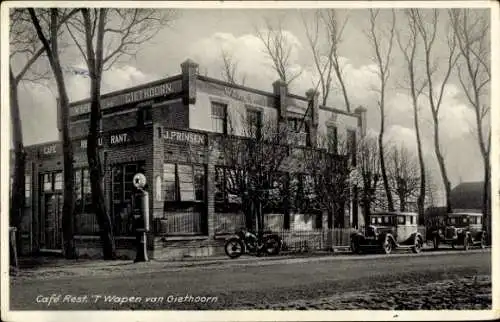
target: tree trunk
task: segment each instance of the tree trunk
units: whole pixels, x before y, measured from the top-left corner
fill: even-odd
[[[451,192],[451,184],[449,181],[447,172],[444,158],[441,152],[440,146],[439,133],[439,126],[438,115],[435,113],[433,113],[434,123],[434,143],[436,158],[437,158],[445,190],[445,194],[446,206],[447,213],[452,213],[452,208],[450,196]]]
[[[100,103],[100,91],[99,80],[92,76],[91,81],[91,110],[89,131],[88,135],[87,152],[93,204],[95,208],[95,212],[100,230],[100,234],[103,250],[103,258],[106,260],[112,260],[116,259],[116,253],[115,242],[111,218],[106,209],[103,187],[103,171],[98,149],[98,142],[100,131],[101,108]]]
[[[483,228],[487,233],[488,239],[492,238],[490,230],[491,226],[491,218],[490,213],[491,215],[490,200],[490,168],[489,159],[486,155],[484,158],[484,176],[483,199],[482,209],[483,217]]]
[[[21,254],[22,249],[21,244],[21,225],[25,200],[25,193],[24,189],[25,185],[25,154],[23,142],[22,126],[20,116],[18,97],[18,84],[11,71],[10,72],[10,107],[12,127],[12,139],[14,147],[14,152],[15,158],[13,168],[14,168],[10,212],[10,226],[17,227],[16,242],[17,253]]]
[[[420,132],[418,110],[418,106],[417,99],[415,95],[415,91],[413,81],[413,74],[412,77],[412,93],[414,124],[416,134],[417,148],[418,157],[419,161],[420,181],[419,193],[417,199],[417,205],[419,216],[423,216],[425,211],[426,184],[425,163],[422,148],[421,136]]]
[[[63,147],[64,179],[64,194],[63,209],[62,222],[64,246],[64,254],[67,259],[73,259],[77,257],[76,251],[76,247],[74,239],[74,189],[74,178],[73,155],[73,150],[69,134],[68,115],[68,99],[66,95],[60,99],[61,108],[62,134]]]
[[[383,139],[385,128],[384,112],[381,106],[381,125],[380,132],[378,137],[379,149],[380,167],[383,181],[384,189],[386,194],[388,210],[392,212],[394,210],[394,206],[392,196],[389,185],[388,178],[386,170],[385,161],[385,155],[384,150]]]

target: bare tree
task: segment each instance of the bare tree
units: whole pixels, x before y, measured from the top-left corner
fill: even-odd
[[[427,95],[433,120],[434,135],[434,148],[437,160],[439,165],[441,176],[445,190],[446,206],[448,212],[452,212],[452,207],[450,198],[451,184],[449,180],[445,162],[442,151],[439,135],[439,114],[445,89],[452,71],[457,61],[458,57],[456,47],[456,39],[452,36],[448,35],[447,39],[448,45],[448,50],[445,64],[438,64],[437,60],[434,56],[435,42],[438,31],[439,11],[433,8],[430,15],[425,20],[421,9],[414,9],[414,20],[419,34],[422,40],[424,51],[424,67],[426,75],[427,87]],[[436,73],[439,65],[443,65],[444,67],[441,85],[436,89]]]
[[[340,64],[339,47],[342,41],[343,32],[348,21],[348,16],[340,23],[335,9],[322,9],[316,11],[311,28],[308,25],[304,16],[302,17],[309,45],[313,55],[314,64],[319,76],[319,81],[318,85],[321,85],[322,103],[325,107],[332,87],[333,73],[334,72],[341,89],[347,113],[351,111],[349,97],[345,83],[342,68]],[[325,46],[321,46],[320,43],[325,43]]]
[[[378,141],[374,138],[366,136],[358,143],[357,149],[358,159],[358,168],[360,179],[358,184],[360,187],[361,193],[360,199],[363,210],[364,221],[365,223],[371,211],[372,206],[376,198],[377,192],[376,194],[380,181],[380,163]]]
[[[104,259],[116,259],[116,253],[111,218],[105,207],[104,191],[102,187],[103,173],[102,165],[98,151],[98,138],[100,134],[101,106],[101,87],[103,71],[107,70],[123,56],[134,56],[142,44],[150,40],[165,26],[172,20],[173,11],[165,11],[153,9],[119,9],[97,8],[93,9],[83,8],[80,15],[67,22],[66,26],[71,36],[83,57],[87,65],[90,81],[90,118],[87,148],[87,154],[91,184],[92,200],[96,211],[96,215],[100,228]]]
[[[485,217],[483,223],[488,233],[490,221],[487,216],[491,214],[490,207],[490,165],[489,161],[491,140],[491,134],[489,120],[490,111],[489,94],[490,74],[489,21],[489,17],[482,12],[477,13],[475,10],[467,9],[450,9],[449,14],[454,34],[460,53],[460,57],[457,65],[458,75],[463,91],[475,113],[475,121],[478,142],[484,165],[484,182],[482,211]]]
[[[420,173],[420,188],[417,200],[417,204],[419,215],[423,216],[425,209],[426,187],[426,178],[425,163],[423,154],[422,143],[419,120],[419,115],[420,109],[417,101],[427,85],[427,80],[418,77],[416,61],[416,58],[419,53],[420,45],[419,41],[415,9],[405,9],[405,14],[407,18],[408,30],[407,38],[406,42],[402,41],[400,32],[397,32],[397,40],[402,53],[406,68],[408,84],[408,90],[412,101],[413,113],[413,118],[416,135],[416,139],[418,156]]]
[[[256,32],[257,36],[261,41],[265,48],[265,52],[272,61],[274,70],[275,70],[281,80],[285,82],[289,85],[302,74],[302,70],[298,71],[292,71],[292,65],[291,56],[293,48],[293,45],[290,41],[285,30],[283,29],[281,21],[278,21],[277,26],[275,28],[269,20],[265,20],[266,30],[262,31],[256,28]]]
[[[419,193],[421,180],[420,182],[419,168],[417,164],[415,156],[411,153],[403,146],[393,146],[388,153],[388,171],[393,191],[398,198],[399,208],[400,211],[409,211],[408,205]]]
[[[234,85],[245,85],[246,75],[241,76],[241,81],[238,80],[239,75],[238,66],[238,62],[234,58],[233,54],[228,52],[227,50],[221,49],[221,56],[223,65],[223,69],[221,72],[223,79],[227,82]]]
[[[284,136],[277,129],[275,121],[264,119],[251,119],[247,116],[242,116],[242,122],[241,133],[235,133],[230,126],[229,134],[216,137],[213,149],[219,155],[219,159],[223,160],[224,170],[220,175],[225,178],[225,193],[237,197],[241,202],[241,207],[245,217],[246,227],[250,229],[256,228],[260,234],[264,226],[264,212],[266,208],[282,208],[286,195],[285,190],[287,186],[286,177],[282,170],[284,162],[288,155],[288,148],[283,140]],[[274,205],[277,201],[281,205]]]
[[[348,183],[349,172],[348,165],[349,156],[347,154],[347,146],[344,140],[329,133],[325,135],[319,135],[317,139],[317,147],[302,149],[301,158],[305,173],[311,178],[312,184],[312,193],[314,197],[312,200],[313,206],[327,212],[328,228],[339,227],[343,227],[344,211],[343,213],[345,203],[349,201],[350,191]]]
[[[380,82],[380,86],[377,90],[380,96],[378,104],[380,115],[380,130],[378,138],[378,142],[381,174],[388,204],[389,211],[394,211],[394,206],[385,164],[384,155],[384,144],[385,119],[386,115],[385,106],[385,102],[386,88],[390,74],[391,58],[395,33],[396,18],[394,8],[392,11],[392,16],[388,31],[382,32],[381,29],[377,31],[377,27],[380,10],[378,9],[370,9],[370,27],[366,34],[369,41],[372,47],[374,56],[372,58],[377,67],[377,74]],[[384,38],[386,43],[384,51],[383,42]]]
[[[64,248],[64,253],[67,258],[75,258],[77,257],[74,239],[74,186],[73,151],[69,130],[68,122],[69,102],[60,59],[60,52],[59,29],[62,24],[77,12],[78,9],[36,9],[30,8],[28,11],[37,35],[41,42],[50,64],[57,86],[59,99],[62,128],[61,133],[63,148],[64,188],[63,214],[62,221]]]

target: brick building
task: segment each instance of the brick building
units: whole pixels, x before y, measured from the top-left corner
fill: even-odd
[[[273,93],[230,84],[197,74],[198,64],[188,60],[181,65],[182,74],[139,86],[103,95],[101,100],[103,112],[100,151],[105,172],[104,187],[107,208],[113,221],[118,253],[130,257],[135,252],[131,214],[132,177],[139,171],[146,175],[150,196],[150,217],[153,230],[148,239],[150,255],[157,258],[174,256],[189,246],[206,255],[219,249],[217,237],[232,231],[244,222],[240,207],[224,207],[219,203],[230,202],[219,198],[221,186],[220,158],[214,148],[215,137],[228,135],[231,124],[231,134],[236,137],[245,137],[243,122],[247,121],[258,127],[266,120],[277,127],[284,126],[293,134],[290,144],[299,147],[314,147],[320,134],[345,135],[353,142],[364,133],[366,121],[365,111],[362,107],[351,113],[319,105],[317,94],[310,90],[304,97],[290,94],[285,84],[279,81],[273,83]],[[26,203],[22,225],[23,249],[30,254],[45,250],[62,251],[61,219],[63,183],[62,147],[60,141],[26,147]],[[70,128],[74,151],[76,208],[75,213],[75,227],[78,253],[93,256],[100,253],[99,229],[92,208],[89,177],[87,168],[86,145],[90,107],[88,99],[70,104]],[[267,215],[268,224],[281,229],[310,229],[331,226],[322,214],[315,220],[304,219],[306,215],[287,210]],[[348,227],[357,219],[357,200],[353,199],[346,205],[344,226]],[[285,162],[284,171],[293,172],[293,162]]]

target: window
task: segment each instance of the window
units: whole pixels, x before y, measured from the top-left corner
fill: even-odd
[[[221,103],[213,102],[212,103],[212,112],[211,116],[212,120],[212,131],[216,132],[217,133],[227,134],[227,105]]]
[[[287,122],[288,123],[289,137],[289,144],[295,144],[301,146],[311,145],[310,144],[309,127],[307,123],[301,118],[289,118]]]
[[[456,218],[449,218],[449,223],[453,225],[456,224]]]
[[[206,175],[204,166],[200,165],[191,165],[167,163],[163,166],[164,172],[165,196],[165,201],[205,201],[205,179]]]
[[[376,224],[377,222],[377,217],[371,217],[371,224]]]
[[[477,224],[482,224],[482,221],[481,223],[482,218],[481,217],[477,217]]]
[[[235,169],[217,166],[215,168],[215,190],[214,192],[215,212],[231,212],[235,213],[240,211],[242,202],[239,192],[242,187],[237,184],[244,179],[243,173],[239,172]]]
[[[137,126],[141,126],[149,124],[153,123],[152,122],[152,106],[150,105],[148,106],[144,106],[139,108],[137,112]]]
[[[382,217],[377,217],[377,222],[378,224],[382,224]]]
[[[177,197],[176,190],[176,183],[175,177],[176,179],[175,168],[175,164],[164,164],[163,167],[163,175],[165,187],[165,200],[168,201],[175,201]]]
[[[62,190],[63,188],[63,173],[61,172],[56,172],[54,175],[54,190]]]
[[[468,220],[468,218],[466,217],[462,217],[462,223],[466,224]]]
[[[337,127],[333,126],[329,126],[327,129],[327,141],[329,153],[330,152],[337,154],[338,152],[338,131]]]
[[[31,194],[31,175],[25,175],[25,205],[28,206],[31,204],[31,198],[30,200]]]
[[[348,152],[351,158],[351,162],[353,166],[356,166],[356,147],[357,143],[356,140],[356,131],[354,130],[347,130],[347,140]]]
[[[388,216],[383,216],[384,225],[385,224],[389,224],[390,222],[390,217]]]
[[[44,192],[52,191],[52,174],[50,173],[46,173],[44,174],[43,175],[43,186]]]
[[[259,139],[261,138],[262,124],[262,112],[257,110],[249,109],[247,111],[247,121],[249,128],[249,136],[253,138]]]
[[[399,216],[397,217],[398,223],[398,224],[403,225],[405,224],[405,216]]]
[[[416,223],[416,219],[415,216],[410,216],[410,224],[412,225]]]

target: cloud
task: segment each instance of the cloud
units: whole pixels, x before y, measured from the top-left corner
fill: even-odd
[[[57,130],[56,111],[56,101],[57,89],[49,84],[42,85],[30,83],[25,83],[19,87],[20,108],[25,145],[40,143],[48,141],[57,140],[58,136]],[[142,84],[159,78],[154,75],[146,74],[134,66],[122,65],[111,69],[103,74],[102,89],[102,94],[112,91],[123,89]],[[84,99],[89,97],[89,79],[85,76],[67,72],[65,75],[65,80],[67,91],[70,101],[74,101]],[[82,69],[86,69],[85,65],[76,65],[72,67]]]

